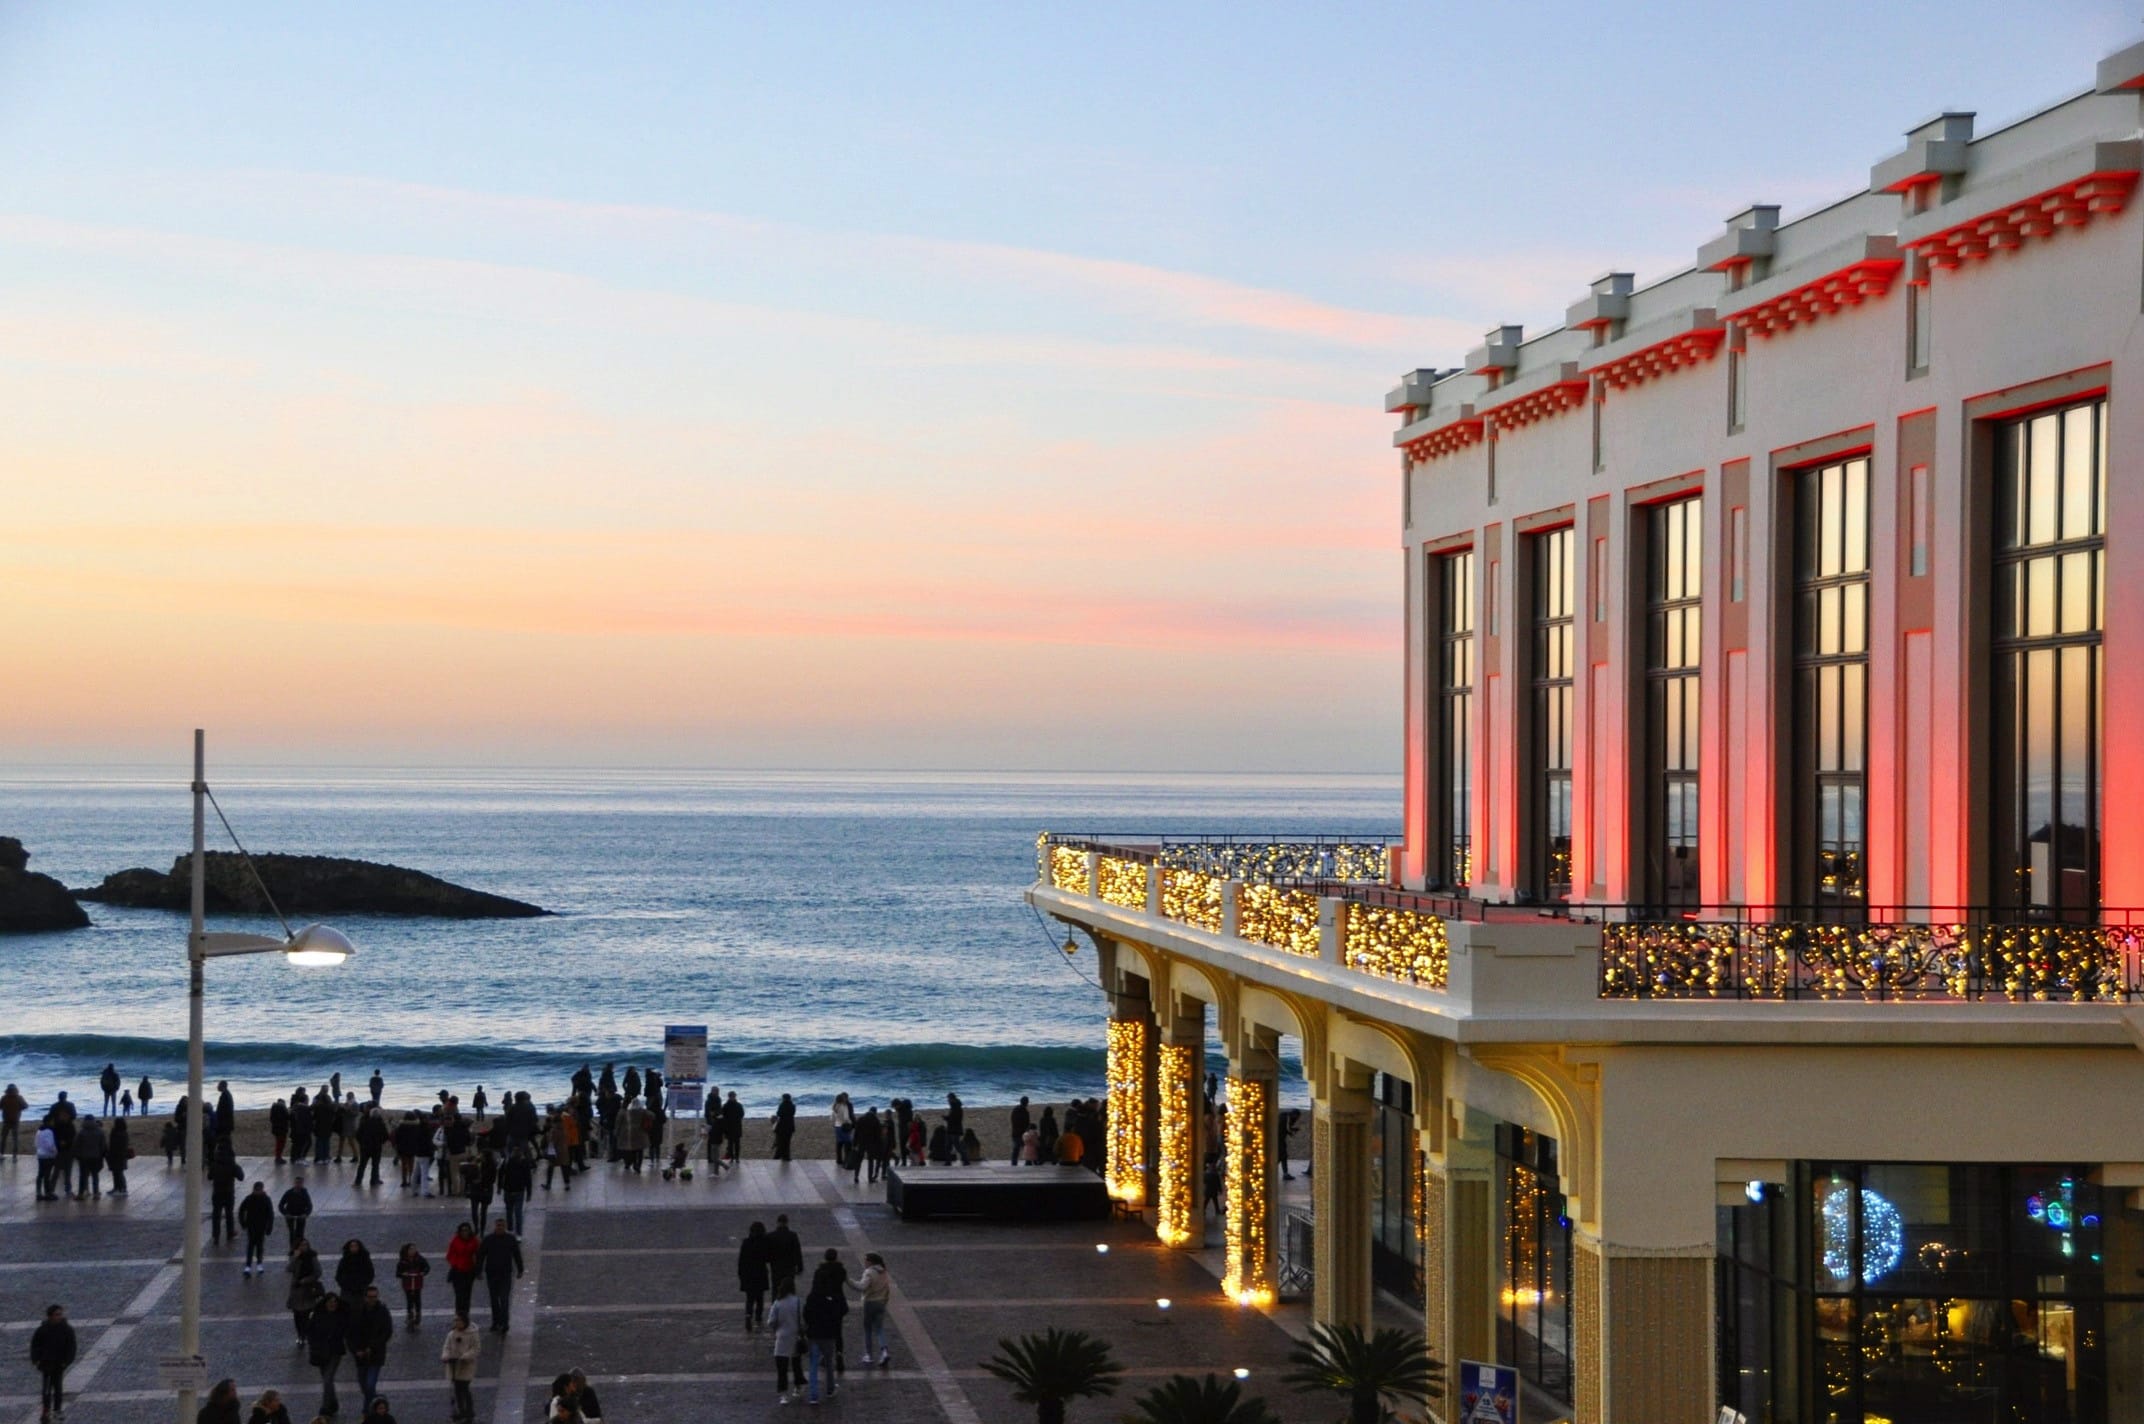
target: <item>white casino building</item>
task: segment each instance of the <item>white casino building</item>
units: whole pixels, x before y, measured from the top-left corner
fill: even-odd
[[[2144,259],[2144,44],[2106,58],[2089,90],[1995,132],[1950,113],[1913,128],[1858,192],[1793,221],[1762,204],[1730,218],[1685,271],[1646,286],[1604,275],[1545,333],[1501,326],[1456,369],[1414,371],[1387,399],[1399,422],[1407,640],[1404,836],[1399,845],[1045,835],[1033,903],[1095,937],[1113,997],[1109,1185],[1173,1244],[1197,1244],[1203,1046],[1211,1029],[1228,1049],[1228,1290],[1254,1307],[1306,1276],[1318,1319],[1366,1321],[1377,1289],[1417,1302],[1435,1354],[1516,1365],[1533,1397],[1585,1424],[1705,1424],[1724,1406],[1773,1424],[2144,1424],[2144,735]],[[1272,1180],[1275,1076],[1298,1053],[1312,1092],[1313,1258],[1292,1262]]]

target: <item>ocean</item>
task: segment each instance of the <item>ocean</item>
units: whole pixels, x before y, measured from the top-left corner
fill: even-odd
[[[1395,834],[1400,790],[1395,777],[533,770],[246,769],[217,774],[210,785],[248,850],[343,855],[404,865],[555,910],[545,919],[459,922],[357,916],[334,921],[359,950],[341,969],[296,970],[274,955],[211,963],[206,979],[207,1080],[228,1079],[240,1106],[259,1106],[339,1070],[347,1087],[381,1070],[392,1102],[416,1104],[443,1088],[556,1096],[581,1062],[657,1065],[666,1023],[710,1026],[710,1081],[762,1112],[785,1090],[813,1110],[844,1089],[860,1102],[957,1093],[976,1104],[1101,1092],[1105,1009],[1090,945],[1068,961],[1061,932],[1025,905],[1037,831]],[[164,1109],[183,1091],[186,1022],[183,914],[88,905],[92,929],[0,938],[0,1074],[40,1105],[57,1089],[92,1098],[102,1065],[115,1061],[131,1086],[147,1073]],[[166,867],[190,845],[190,807],[184,768],[0,768],[0,834],[22,838],[35,869],[80,887],[127,866]],[[273,930],[273,923],[216,916],[210,928]],[[229,848],[212,811],[210,846]]]

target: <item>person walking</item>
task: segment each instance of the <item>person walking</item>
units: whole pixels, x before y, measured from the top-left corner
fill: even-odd
[[[578,1124],[570,1100],[565,1108],[552,1113],[547,1132],[543,1189],[550,1190],[554,1174],[564,1174],[564,1190],[570,1192],[574,1168],[574,1158],[579,1146]]]
[[[876,1106],[868,1109],[856,1127],[855,1162],[852,1166],[852,1184],[858,1180],[858,1168],[868,1167],[870,1183],[876,1183],[880,1176],[884,1137],[883,1126]]]
[[[891,1280],[883,1258],[878,1252],[865,1253],[865,1265],[859,1283],[850,1283],[849,1288],[857,1290],[862,1299],[863,1364],[889,1368],[890,1354],[887,1347],[885,1321],[890,1301]]]
[[[318,1414],[332,1421],[340,1412],[335,1379],[348,1352],[349,1314],[339,1296],[331,1292],[324,1295],[307,1320],[304,1337],[309,1363],[318,1371],[322,1384],[322,1398]]]
[[[337,1289],[343,1300],[346,1310],[354,1309],[353,1302],[362,1301],[365,1288],[375,1283],[377,1276],[375,1266],[368,1249],[359,1238],[352,1238],[346,1241],[335,1266],[334,1277]]]
[[[457,1311],[443,1343],[440,1358],[453,1394],[451,1424],[472,1424],[475,1414],[472,1386],[476,1373],[481,1341],[465,1313]]]
[[[395,1270],[404,1294],[406,1329],[414,1332],[421,1324],[423,1288],[430,1269],[429,1262],[413,1243],[404,1243],[399,1252]]]
[[[294,1247],[305,1238],[308,1220],[313,1211],[313,1204],[303,1176],[294,1177],[292,1186],[283,1193],[278,1203],[278,1212],[285,1222],[289,1243]]]
[[[534,1179],[534,1165],[525,1151],[517,1148],[502,1165],[499,1172],[499,1187],[503,1202],[503,1219],[509,1231],[518,1235],[524,1230],[526,1201],[532,1190]]]
[[[123,1117],[114,1121],[106,1135],[106,1164],[111,1173],[112,1183],[110,1194],[116,1197],[128,1196],[127,1169],[133,1155],[127,1121]]]
[[[382,1186],[380,1171],[383,1151],[390,1137],[390,1131],[382,1115],[375,1109],[365,1109],[356,1125],[355,1134],[357,1148],[356,1167],[352,1185],[362,1183],[369,1165],[372,1187]]]
[[[471,1299],[476,1278],[480,1240],[471,1223],[463,1222],[458,1225],[445,1250],[448,1278],[454,1297],[456,1318],[467,1318],[471,1312]]]
[[[286,1267],[293,1279],[286,1296],[286,1307],[291,1311],[298,1344],[303,1348],[307,1342],[310,1319],[325,1295],[323,1275],[317,1253],[308,1241],[300,1235]]]
[[[745,1327],[748,1333],[755,1331],[765,1319],[767,1293],[770,1283],[770,1248],[768,1235],[762,1222],[753,1220],[740,1246],[737,1259],[737,1271],[740,1289],[745,1297]]]
[[[433,1196],[432,1171],[438,1151],[438,1129],[430,1121],[420,1121],[413,1135],[412,1145],[414,1189],[421,1197],[429,1198]]]
[[[834,1160],[838,1170],[849,1167],[855,1138],[855,1116],[851,1099],[845,1091],[837,1093],[832,1103],[831,1116],[834,1139]]]
[[[472,1223],[480,1233],[486,1224],[497,1181],[498,1165],[496,1156],[487,1149],[471,1167],[464,1172],[466,1195],[470,1205]]]
[[[766,1320],[773,1337],[773,1357],[776,1365],[778,1404],[790,1404],[793,1376],[795,1389],[800,1392],[805,1385],[803,1353],[805,1341],[801,1300],[796,1296],[793,1276],[776,1276],[772,1286],[774,1299]]]
[[[73,1146],[76,1176],[75,1199],[80,1200],[87,1196],[102,1198],[101,1175],[105,1164],[106,1144],[100,1120],[93,1115],[84,1119],[78,1128]]]
[[[47,1307],[43,1320],[31,1336],[29,1353],[31,1362],[40,1375],[41,1420],[55,1424],[64,1417],[64,1374],[77,1357],[77,1336],[61,1304],[52,1304]]]
[[[118,1097],[122,1084],[122,1079],[114,1063],[108,1062],[100,1075],[99,1083],[103,1096],[103,1115],[108,1116],[116,1115],[118,1108]]]
[[[241,1402],[235,1381],[227,1377],[218,1381],[211,1389],[204,1404],[197,1412],[195,1424],[241,1424]]]
[[[484,1238],[477,1252],[477,1265],[484,1277],[488,1290],[492,1332],[504,1335],[509,1327],[511,1296],[514,1282],[525,1270],[519,1239],[508,1230],[507,1224],[503,1219],[493,1224],[492,1233]]]
[[[791,1145],[795,1132],[796,1107],[791,1094],[784,1093],[772,1118],[773,1146],[773,1160],[786,1163],[791,1161]]]
[[[378,1392],[378,1383],[395,1330],[391,1312],[380,1296],[377,1285],[365,1287],[359,1304],[352,1310],[347,1333],[349,1351],[359,1384],[363,1409],[369,1410]]]
[[[236,1184],[245,1178],[244,1170],[237,1160],[231,1142],[226,1138],[218,1142],[208,1173],[211,1189],[211,1210],[212,1242],[219,1244],[227,1237],[235,1241],[238,1233],[234,1210],[236,1201]]]
[[[271,1388],[264,1391],[255,1402],[247,1419],[247,1424],[292,1424],[291,1417],[279,1391]]]
[[[791,1228],[786,1214],[777,1214],[775,1228],[768,1233],[768,1259],[771,1274],[776,1280],[785,1275],[798,1280],[803,1276],[804,1261],[800,1238]]]
[[[274,1204],[268,1195],[265,1182],[256,1181],[247,1196],[236,1210],[236,1224],[244,1234],[246,1245],[242,1275],[250,1277],[265,1270],[265,1243],[272,1233],[275,1219]]]
[[[815,1288],[802,1307],[802,1316],[809,1355],[809,1403],[820,1403],[822,1370],[825,1378],[825,1396],[830,1402],[837,1391],[836,1364],[840,1349],[841,1323],[848,1309],[845,1296],[837,1285],[831,1290]]]

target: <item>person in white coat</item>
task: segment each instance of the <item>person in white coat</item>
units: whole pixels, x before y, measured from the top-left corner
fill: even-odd
[[[803,1391],[805,1380],[803,1353],[805,1342],[800,1298],[796,1294],[794,1276],[776,1275],[773,1285],[773,1300],[765,1318],[765,1325],[773,1332],[773,1353],[777,1369],[778,1403],[789,1404],[793,1377],[795,1390]]]
[[[470,1424],[475,1414],[471,1383],[475,1377],[482,1342],[466,1315],[456,1314],[445,1339],[440,1357],[453,1392],[453,1412],[451,1417],[455,1424]]]

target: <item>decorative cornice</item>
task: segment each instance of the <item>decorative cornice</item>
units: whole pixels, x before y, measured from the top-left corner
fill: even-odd
[[[2084,227],[2097,218],[2120,213],[2127,204],[2144,169],[2144,143],[2129,141],[2095,143],[2073,153],[2083,171],[2051,186],[2034,186],[2024,197],[2000,201],[1970,217],[1935,225],[1942,217],[1901,223],[1900,241],[1903,248],[1926,257],[1933,268],[1949,270],[2000,252],[2017,250],[2032,240],[2051,237],[2061,230]]]
[[[1618,351],[1615,346],[1605,347],[1582,368],[1615,390],[1638,385],[1710,359],[1716,353],[1726,332],[1712,307],[1694,309],[1670,324],[1673,329],[1655,336],[1657,329],[1640,333],[1628,350]]]
[[[1578,407],[1584,403],[1591,383],[1589,378],[1578,373],[1577,362],[1565,362],[1552,383],[1522,393],[1503,403],[1483,410],[1481,414],[1493,419],[1498,431],[1522,427]]]
[[[1812,279],[1796,282],[1784,290],[1766,293],[1762,284],[1746,294],[1734,294],[1743,304],[1722,310],[1722,318],[1763,339],[1885,295],[1905,263],[1892,237],[1873,237],[1854,242],[1851,260]]]
[[[1473,405],[1461,406],[1458,418],[1406,442],[1403,448],[1408,458],[1417,463],[1429,461],[1480,442],[1484,434],[1484,418],[1475,414]]]

